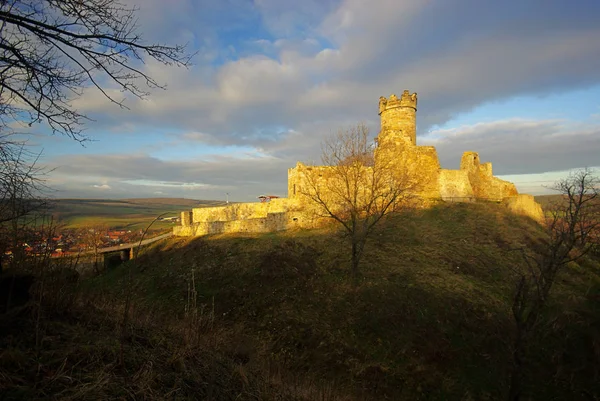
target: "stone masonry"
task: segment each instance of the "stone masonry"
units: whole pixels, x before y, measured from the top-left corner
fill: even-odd
[[[417,94],[405,90],[400,97],[392,94],[388,99],[381,97],[379,101],[379,113],[381,120],[381,129],[376,139],[375,164],[380,163],[414,182],[414,194],[425,207],[442,201],[459,202],[469,202],[484,200],[502,203],[515,213],[525,215],[539,221],[543,220],[543,211],[531,195],[519,194],[514,184],[493,176],[491,163],[482,163],[477,153],[472,151],[464,152],[458,170],[441,169],[436,149],[431,146],[418,146],[416,139]],[[307,173],[326,174],[328,166],[307,166],[298,161],[297,166],[288,170],[288,198],[273,199],[269,202],[233,204],[220,207],[197,208],[182,213],[182,225],[174,228],[174,234],[180,236],[195,236],[218,233],[241,232],[267,232],[283,230],[294,227],[317,227],[324,221],[318,217],[314,206],[302,196],[302,189],[306,184]]]

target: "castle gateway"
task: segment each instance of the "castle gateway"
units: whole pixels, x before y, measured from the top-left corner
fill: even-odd
[[[377,145],[374,156],[374,165],[383,165],[411,181],[414,194],[423,208],[443,201],[458,202],[468,202],[483,200],[503,203],[514,213],[526,215],[539,221],[543,220],[543,212],[531,195],[519,194],[514,184],[493,176],[491,163],[482,163],[477,152],[467,151],[463,153],[458,170],[441,169],[436,149],[432,146],[418,146],[416,135],[417,94],[405,90],[400,97],[392,95],[388,98],[380,97],[379,102],[381,128],[376,140]],[[323,218],[319,218],[311,201],[304,196],[302,190],[307,184],[307,174],[315,169],[326,172],[329,166],[308,166],[298,161],[297,166],[288,170],[288,198],[275,198],[269,202],[237,203],[216,207],[196,208],[182,213],[181,226],[174,227],[174,236],[197,236],[220,233],[247,232],[272,232],[294,227],[314,227],[323,223]]]

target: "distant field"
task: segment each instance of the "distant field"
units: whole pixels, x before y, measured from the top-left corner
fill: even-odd
[[[51,213],[59,223],[65,224],[67,228],[78,228],[95,225],[102,225],[110,228],[134,230],[144,228],[154,219],[164,213],[168,213],[163,217],[176,216],[183,211],[193,207],[218,205],[224,203],[219,201],[210,201],[179,198],[141,198],[137,199],[121,199],[117,200],[97,199],[57,199]],[[153,224],[152,229],[169,228],[177,223],[163,221],[158,221]]]
[[[555,205],[561,201],[564,197],[565,196],[559,194],[557,195],[545,195],[535,196],[535,201],[539,203],[545,211],[549,206],[554,205]]]

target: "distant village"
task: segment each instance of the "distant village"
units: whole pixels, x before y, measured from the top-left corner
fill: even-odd
[[[71,256],[87,253],[93,253],[100,249],[117,245],[139,241],[143,234],[143,230],[133,230],[98,228],[81,228],[79,229],[63,229],[58,232],[52,237],[47,237],[47,234],[40,231],[34,231],[29,234],[27,240],[21,241],[19,246],[15,249],[7,249],[4,253],[4,258],[9,259],[13,257],[15,253],[23,253],[29,255],[48,255],[53,258]],[[150,237],[154,235],[157,230],[151,230],[146,234]]]

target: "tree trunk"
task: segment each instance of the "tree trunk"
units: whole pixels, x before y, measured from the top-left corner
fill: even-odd
[[[352,260],[351,259],[352,267],[352,276],[354,280],[355,281],[356,281],[358,272],[358,268],[359,264],[360,256],[358,248],[358,244],[356,240],[354,239],[353,238],[352,245],[352,256],[351,254]]]
[[[359,234],[360,235],[352,236],[352,275],[355,286],[358,282],[359,265],[362,255],[364,249],[366,238]]]

